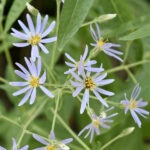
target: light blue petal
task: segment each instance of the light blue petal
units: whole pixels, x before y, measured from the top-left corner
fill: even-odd
[[[83,87],[84,86],[79,86],[79,88],[78,86],[74,92],[73,92],[72,96],[75,97],[82,91]]]
[[[10,82],[9,84],[12,86],[25,86],[30,84],[27,82]]]
[[[31,51],[31,57],[34,62],[36,59],[37,58],[40,56],[39,53],[38,46],[37,45],[33,45]]]
[[[96,87],[95,90],[104,95],[111,96],[115,95],[114,94],[114,93],[100,88]]]
[[[41,43],[48,43],[55,42],[57,39],[57,37],[53,37],[49,38],[43,39],[42,38]]]
[[[93,90],[93,92],[98,99],[104,106],[108,107],[108,104],[106,102],[99,94],[96,90]]]
[[[54,20],[50,25],[44,32],[43,34],[42,32],[42,38],[46,36],[54,29],[56,22]]]
[[[55,97],[54,96],[48,89],[41,85],[40,86],[41,90],[48,96],[51,98]]]
[[[49,143],[46,141],[40,136],[36,134],[32,134],[33,138],[37,140],[39,142],[47,146]]]
[[[18,106],[22,106],[25,102],[26,104],[26,102],[29,98],[31,94],[32,90],[31,88],[30,91],[29,89],[23,98],[18,105]]]
[[[42,44],[40,43],[38,44],[42,51],[46,54],[50,53],[49,52],[48,49]]]
[[[13,43],[14,46],[19,47],[25,47],[30,45],[30,44],[26,42],[27,43]]]
[[[35,31],[34,27],[33,22],[30,15],[28,14],[26,15],[28,26],[31,32],[31,34],[35,35]]]
[[[65,53],[65,55],[71,62],[76,63],[76,61],[67,53]]]
[[[40,32],[41,26],[41,16],[39,12],[37,16],[36,27],[36,34]]]
[[[13,93],[13,96],[17,96],[24,93],[32,87],[28,86],[24,88]]]
[[[18,22],[21,27],[26,34],[29,35],[30,33],[29,29],[28,29],[22,21],[18,20]]]
[[[81,115],[84,111],[86,107],[86,104],[89,103],[89,91],[90,90],[86,89],[83,96],[81,105],[80,109],[80,113]]]
[[[130,110],[132,117],[134,120],[136,124],[137,122],[138,127],[141,128],[141,124],[142,124],[139,118],[136,113],[132,110]]]
[[[30,99],[30,104],[33,104],[35,100],[36,96],[36,88],[33,88],[32,93]]]
[[[44,18],[44,19],[41,25],[40,33],[42,33],[46,26],[48,20],[48,16],[47,14]]]
[[[44,84],[46,80],[46,70],[41,77],[39,81],[40,84]]]

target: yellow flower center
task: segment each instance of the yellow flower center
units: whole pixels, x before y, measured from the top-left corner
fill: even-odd
[[[41,41],[41,37],[38,35],[34,35],[36,36],[31,36],[31,37],[28,42],[32,45],[36,45]]]
[[[39,78],[32,76],[30,81],[29,82],[32,87],[38,87],[39,85]]]
[[[85,86],[87,89],[91,89],[95,87],[96,85],[94,81],[93,81],[91,77],[87,77],[85,80]]]
[[[56,147],[52,145],[51,147],[50,145],[46,147],[46,150],[56,150]]]
[[[101,48],[105,43],[103,39],[99,39],[99,41],[97,43],[98,47],[100,47]]]
[[[131,100],[129,105],[129,109],[133,109],[137,108],[137,101],[135,100]]]
[[[100,123],[98,119],[93,119],[93,125],[97,128],[98,128]]]

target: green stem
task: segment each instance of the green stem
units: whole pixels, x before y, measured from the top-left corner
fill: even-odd
[[[13,120],[5,116],[1,115],[0,114],[0,119],[6,120],[7,121],[21,128],[22,128],[20,124],[19,124]]]
[[[1,77],[0,76],[0,81],[6,84],[8,84],[8,81]]]
[[[131,78],[133,80],[134,84],[137,84],[137,80],[136,79],[132,73],[127,67],[126,69],[125,69],[128,74]]]
[[[57,96],[55,109],[52,123],[52,126],[51,130],[54,131],[56,120],[57,113],[59,104],[60,96],[59,92],[60,93],[58,89],[58,94]]]
[[[67,122],[64,122],[62,118],[61,119],[61,115],[60,117],[58,113],[57,115],[57,118],[67,131],[80,143],[85,149],[86,150],[90,150],[90,149],[78,136],[70,129],[66,123]],[[52,109],[53,114],[54,112],[54,110]]]
[[[29,118],[28,116],[28,120],[25,124],[23,128],[20,137],[19,135],[19,139],[17,143],[18,148],[23,138],[25,133],[26,133],[26,130],[31,122],[32,122],[41,111],[46,104],[47,102],[47,98],[42,104],[40,103],[39,107],[38,105],[34,107],[34,108],[30,113]]]
[[[103,146],[99,149],[102,150],[103,150],[115,141],[119,139],[120,137],[120,135],[117,136],[111,140]]]
[[[116,72],[121,70],[125,70],[127,68],[131,68],[145,63],[150,63],[150,61],[146,60],[141,60],[143,61],[139,61],[128,65],[123,65],[116,67],[115,68],[106,70],[105,72],[109,73]]]
[[[56,27],[56,34],[58,38],[58,36],[59,22],[60,16],[60,7],[61,1],[57,0],[56,3],[57,1],[57,17],[56,22],[57,20]],[[57,43],[56,41],[52,51],[51,61],[50,66],[50,67],[52,71],[55,61],[55,57],[57,50]]]

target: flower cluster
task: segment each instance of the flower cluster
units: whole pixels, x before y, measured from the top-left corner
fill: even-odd
[[[126,95],[126,92],[125,95],[125,99],[121,101],[121,103],[124,107],[125,109],[126,110],[124,111],[126,115],[129,109],[131,114],[132,116],[132,117],[137,125],[139,126],[137,127],[141,127],[142,124],[137,114],[138,114],[143,117],[146,118],[146,115],[149,115],[149,112],[143,109],[142,108],[146,106],[147,104],[148,106],[148,102],[143,101],[143,99],[141,98],[137,100],[137,99],[139,96],[141,89],[141,87],[140,87],[138,83],[133,90],[130,97],[130,99],[129,101]]]
[[[110,114],[112,115],[107,116],[107,112],[115,108],[113,107],[112,107],[107,110],[103,112],[101,112],[100,116],[95,115],[97,114],[92,114],[91,117],[92,122],[86,126],[80,131],[78,135],[80,136],[85,130],[89,130],[88,133],[83,137],[86,138],[91,134],[90,139],[90,141],[91,143],[94,137],[94,133],[96,133],[98,135],[100,134],[100,130],[99,128],[100,126],[107,129],[111,127],[107,124],[109,123],[113,123],[113,120],[109,119],[117,115],[119,113]]]
[[[55,135],[53,131],[51,131],[49,137],[50,135],[50,140],[48,142],[40,136],[36,134],[33,134],[33,138],[35,139],[42,144],[46,146],[43,147],[34,149],[35,150],[40,150],[38,149],[42,150],[46,150],[44,149],[49,150],[67,150],[71,149],[65,144],[71,143],[69,142],[72,142],[73,139],[71,138],[66,139],[61,141],[59,141],[55,139]]]
[[[113,96],[114,92],[107,90],[103,86],[113,83],[115,79],[107,79],[107,72],[104,70],[102,62],[98,67],[94,67],[97,63],[97,61],[92,59],[94,55],[98,52],[102,51],[109,56],[115,58],[121,62],[124,60],[120,57],[123,53],[115,49],[121,46],[118,44],[110,43],[104,40],[101,36],[101,32],[99,27],[97,23],[95,23],[94,26],[90,25],[90,29],[91,35],[95,43],[90,43],[90,45],[95,47],[89,52],[89,47],[87,44],[84,49],[84,53],[79,57],[77,61],[71,56],[67,53],[65,53],[66,58],[69,60],[64,63],[70,68],[63,73],[70,76],[69,81],[69,87],[72,92],[73,89],[72,95],[73,97],[82,96],[80,110],[80,114],[83,114],[86,109],[88,114],[91,119],[91,123],[87,125],[79,132],[78,136],[82,135],[87,129],[88,131],[84,138],[88,137],[90,134],[90,142],[92,142],[95,132],[98,136],[100,133],[100,127],[107,129],[110,128],[109,123],[113,123],[112,117],[115,117],[119,113],[114,113],[107,115],[108,112],[115,108],[113,107],[109,107],[107,97],[109,96]],[[26,41],[19,43],[12,44],[17,47],[22,47],[31,46],[31,58],[24,58],[26,66],[25,68],[21,63],[16,63],[16,67],[20,68],[15,70],[15,74],[25,81],[20,81],[10,82],[10,85],[14,87],[22,87],[13,93],[13,96],[17,96],[23,94],[25,94],[17,106],[23,106],[29,99],[29,103],[32,104],[35,102],[38,88],[39,89],[50,98],[54,98],[54,94],[47,88],[44,85],[46,81],[46,71],[42,69],[42,59],[39,50],[41,50],[46,54],[50,53],[44,44],[55,42],[58,38],[55,36],[51,37],[47,37],[51,33],[54,28],[56,24],[54,20],[47,28],[48,16],[47,14],[42,20],[42,16],[38,12],[35,26],[30,15],[28,13],[26,16],[28,27],[22,21],[18,20],[18,22],[23,31],[23,32],[17,30],[12,27],[12,36],[20,39]],[[137,124],[140,128],[142,124],[138,116],[139,115],[145,118],[150,113],[142,108],[149,104],[141,99],[143,98],[138,99],[141,89],[138,83],[132,92],[129,100],[125,93],[125,99],[121,101],[123,107],[126,115],[129,110],[136,124]],[[54,131],[50,131],[50,139],[44,138],[37,134],[32,134],[33,138],[45,146],[39,148],[35,148],[35,150],[67,150],[71,149],[66,145],[74,140],[71,138],[60,141],[55,138]],[[99,108],[103,110],[98,117],[95,112],[90,106],[90,101],[91,97],[99,101]],[[13,137],[13,150],[17,150],[16,140]],[[28,144],[20,149],[21,150],[28,150]],[[0,146],[0,150],[4,150],[6,149]],[[64,3],[65,0],[61,0],[60,2]],[[107,110],[103,109],[107,106]],[[55,122],[56,117],[53,121]]]

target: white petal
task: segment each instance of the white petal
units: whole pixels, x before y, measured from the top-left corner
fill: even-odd
[[[76,61],[67,53],[65,53],[65,55],[68,59],[74,63],[76,63]]]
[[[10,85],[13,86],[25,86],[29,84],[28,82],[10,82]]]
[[[132,116],[134,120],[137,124],[140,129],[141,127],[141,122],[136,113],[132,110],[130,110]]]

